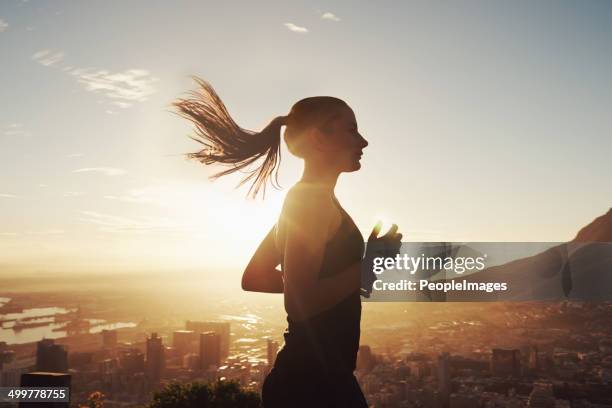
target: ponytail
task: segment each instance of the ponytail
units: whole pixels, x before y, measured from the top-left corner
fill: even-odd
[[[280,161],[281,127],[286,124],[287,116],[280,116],[273,119],[261,132],[256,132],[239,127],[231,117],[222,101],[210,84],[200,78],[194,77],[200,89],[190,93],[188,98],[178,100],[172,104],[178,109],[178,114],[192,122],[195,126],[195,136],[189,136],[203,146],[202,150],[187,154],[188,158],[197,160],[206,165],[217,163],[230,167],[211,176],[211,180],[245,169],[247,175],[240,182],[237,187],[241,186],[250,180],[254,179],[247,194],[255,198],[261,188],[264,198],[267,183],[269,179],[274,188],[280,188],[278,181],[278,165]],[[255,168],[248,168],[255,162],[265,156],[263,162]]]

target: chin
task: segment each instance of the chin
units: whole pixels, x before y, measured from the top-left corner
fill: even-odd
[[[361,164],[360,162],[356,162],[352,164],[348,170],[345,171],[350,172],[359,171],[357,170],[361,169]]]

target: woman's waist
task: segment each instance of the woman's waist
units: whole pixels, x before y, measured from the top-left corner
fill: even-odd
[[[275,361],[275,365],[278,369],[293,370],[304,372],[311,372],[315,373],[319,372],[340,374],[352,372],[355,368],[359,343],[358,338],[345,344],[334,342],[333,344],[315,343],[307,341],[303,342],[297,342],[295,338],[289,339],[285,338],[285,343],[279,352]]]

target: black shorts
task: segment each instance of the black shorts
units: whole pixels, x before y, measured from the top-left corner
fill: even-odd
[[[273,368],[265,380],[262,389],[263,408],[369,408],[355,376],[351,373],[331,378],[311,372],[297,373],[293,372],[284,374]]]

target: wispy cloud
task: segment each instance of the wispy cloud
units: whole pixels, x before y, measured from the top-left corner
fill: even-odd
[[[125,202],[130,203],[149,204],[169,208],[176,208],[178,203],[191,203],[195,201],[204,202],[206,197],[200,190],[180,185],[170,184],[163,184],[161,185],[155,185],[145,186],[140,188],[132,189],[120,195],[104,195],[105,199]]]
[[[85,195],[85,193],[84,192],[74,191],[64,192],[64,197],[77,197]]]
[[[284,24],[290,31],[298,33],[307,33],[309,30],[305,27],[298,26],[292,23],[286,23]]]
[[[72,158],[83,157],[83,154],[81,153],[72,153],[70,154],[69,154],[65,157]]]
[[[80,173],[91,172],[100,173],[104,174],[108,176],[117,176],[125,174],[127,171],[123,169],[118,168],[104,167],[92,167],[90,168],[82,168],[74,170],[73,173]]]
[[[330,12],[326,12],[321,15],[321,16],[322,19],[327,20],[339,22],[341,19],[334,14]]]
[[[0,232],[0,236],[16,236],[19,235],[15,232]]]
[[[66,232],[64,230],[60,229],[48,229],[50,230],[36,231],[28,231],[27,234],[34,235],[58,235],[63,234]]]
[[[3,131],[3,134],[7,136],[29,136],[30,134],[29,132],[25,130],[22,124],[18,123],[13,123],[6,126]]]
[[[93,211],[80,211],[81,216],[80,221],[97,225],[100,231],[107,232],[149,232],[156,231],[165,232],[182,231],[184,228],[170,220],[165,218],[149,217],[144,216],[135,218],[131,218],[101,213]]]
[[[159,79],[150,75],[149,71],[138,69],[131,69],[121,72],[113,73],[106,70],[82,69],[76,69],[70,71],[71,75],[75,76],[78,82],[84,85],[87,91],[103,94],[110,98],[121,100],[115,101],[114,105],[124,108],[130,107],[133,104],[125,101],[136,101],[141,102],[146,101],[149,96],[156,92],[154,85]]]
[[[5,21],[2,19],[0,19],[0,32],[2,32],[6,30],[9,26],[9,24]]]
[[[39,63],[44,66],[51,66],[56,64],[63,60],[65,54],[62,52],[55,52],[49,49],[45,49],[37,52],[30,57],[35,61]]]
[[[104,198],[110,200],[120,201],[134,203],[153,203],[153,201],[149,198],[136,195],[125,195],[121,196],[109,195],[105,195]]]
[[[129,69],[118,72],[112,72],[106,69],[77,67],[63,62],[65,54],[60,51],[55,51],[48,49],[42,49],[31,56],[33,60],[44,66],[57,68],[66,74],[73,76],[87,91],[104,95],[112,100],[111,105],[124,109],[131,107],[136,102],[145,102],[149,96],[158,91],[154,84],[160,80],[143,69]]]
[[[17,196],[13,194],[4,193],[0,193],[0,198],[17,198]]]

